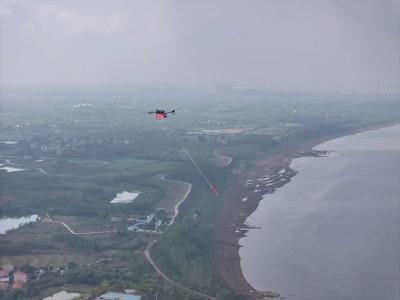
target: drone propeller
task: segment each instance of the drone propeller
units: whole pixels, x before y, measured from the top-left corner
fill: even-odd
[[[145,112],[142,113],[151,114],[156,114],[158,113],[163,114],[167,114],[171,113],[174,114],[176,113],[176,109],[174,109],[170,111],[166,111],[157,109],[157,110]]]

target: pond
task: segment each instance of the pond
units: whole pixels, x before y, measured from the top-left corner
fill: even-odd
[[[23,225],[30,223],[35,222],[39,219],[39,215],[30,215],[32,216],[28,216],[16,218],[11,218],[3,217],[5,218],[0,218],[0,234],[5,234],[10,230],[15,229]]]

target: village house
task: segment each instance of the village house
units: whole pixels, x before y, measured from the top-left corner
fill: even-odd
[[[9,272],[5,271],[7,270],[1,269],[0,270],[0,282],[4,282],[6,279],[8,282],[9,278]]]
[[[25,272],[17,271],[13,273],[10,273],[13,275],[10,275],[10,281],[12,284],[12,288],[14,289],[18,289],[22,288],[23,284],[27,281],[27,275]]]
[[[4,289],[8,288],[9,282],[9,272],[5,271],[4,269],[0,269],[0,288]]]
[[[17,271],[16,272],[15,271],[13,275],[14,279],[14,282],[18,281],[25,282],[27,281],[27,274],[25,272]]]
[[[10,288],[17,289],[22,288],[23,284],[27,281],[27,275],[25,272],[17,271],[14,272],[14,266],[12,265],[6,265],[1,269],[0,270],[0,288],[6,289],[12,287]]]

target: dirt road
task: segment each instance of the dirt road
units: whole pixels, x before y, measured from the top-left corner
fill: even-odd
[[[155,270],[163,279],[167,281],[171,284],[177,287],[182,289],[191,294],[208,299],[213,300],[217,300],[216,298],[190,289],[174,281],[162,272],[152,259],[150,253],[150,251],[153,246],[156,242],[156,240],[153,240],[147,247],[144,252],[144,254],[149,263],[152,265]]]
[[[64,226],[71,234],[78,235],[86,235],[97,234],[116,233],[116,231],[103,231],[85,232],[76,232],[72,229],[66,224],[64,222],[53,220],[48,213],[46,213],[47,217],[47,218],[42,221],[52,223],[58,223]]]

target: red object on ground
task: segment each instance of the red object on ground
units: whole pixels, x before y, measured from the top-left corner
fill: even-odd
[[[218,195],[217,189],[213,186],[211,186],[210,189],[210,191],[216,195],[217,197]]]

